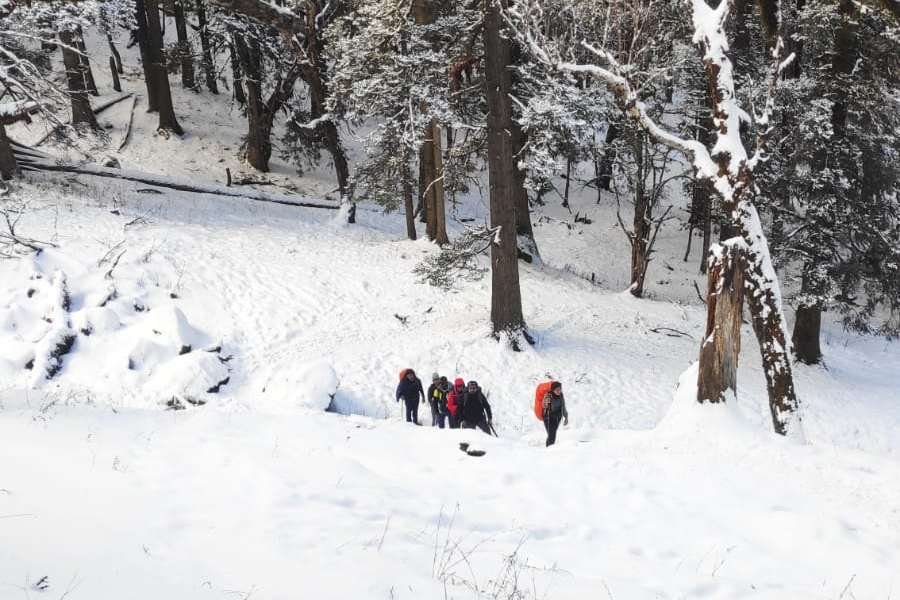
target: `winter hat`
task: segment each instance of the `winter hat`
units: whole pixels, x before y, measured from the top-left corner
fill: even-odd
[[[457,387],[465,387],[465,382],[461,377],[457,377],[454,382],[454,386]]]
[[[557,381],[553,381],[555,382],[552,382],[551,387],[550,386],[551,391],[558,389],[561,389],[561,383]]]
[[[478,385],[477,382],[474,380],[472,380],[468,382],[468,387],[476,387],[477,389]]]
[[[440,380],[440,376],[437,372],[433,372],[432,377],[432,381]]]

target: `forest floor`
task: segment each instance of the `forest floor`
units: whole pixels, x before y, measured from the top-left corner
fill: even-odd
[[[357,226],[341,224],[332,213],[83,177],[36,177],[14,189],[7,201],[26,203],[18,232],[57,246],[0,267],[0,598],[203,598],[242,599],[333,598],[890,599],[900,579],[900,345],[846,333],[830,320],[824,325],[824,366],[796,366],[807,444],[798,445],[773,435],[753,332],[744,326],[738,398],[724,407],[698,406],[692,400],[692,368],[706,321],[696,290],[697,243],[690,264],[680,261],[686,236],[674,221],[663,228],[644,300],[627,293],[628,242],[617,228],[614,201],[596,204],[595,191],[578,188],[570,212],[551,200],[534,215],[543,265],[521,265],[524,312],[536,344],[516,353],[489,337],[490,280],[462,281],[448,292],[417,282],[411,269],[436,247],[406,240],[402,216],[362,205]],[[109,137],[70,151],[70,158],[114,154],[125,168],[223,183],[225,165],[238,175],[242,118],[226,99],[178,89],[172,77],[185,138],[156,136],[153,116],[137,110],[132,143],[115,153],[128,116],[128,102],[102,114]],[[432,372],[478,380],[489,394],[499,437],[404,424],[393,395],[399,369],[412,365],[426,381]],[[548,376],[563,380],[571,419],[554,448],[543,448],[544,430],[530,411],[534,386]],[[276,159],[271,177],[284,189],[319,198],[331,192],[330,174],[323,167],[301,177]],[[75,340],[51,381],[42,376],[61,314]],[[485,202],[476,189],[451,210],[453,232],[485,215]],[[458,451],[463,440],[487,452],[479,458]],[[19,129],[15,139],[34,141],[39,134]],[[574,212],[591,217],[592,223],[574,222]],[[125,84],[142,94],[136,75]]]

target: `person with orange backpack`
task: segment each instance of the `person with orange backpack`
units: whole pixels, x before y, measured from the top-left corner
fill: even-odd
[[[399,402],[402,398],[405,404],[406,410],[406,421],[419,425],[418,418],[418,406],[420,399],[424,404],[425,398],[425,394],[420,380],[417,378],[413,369],[404,369],[400,375],[400,380],[396,392],[396,400]]]
[[[460,410],[466,390],[465,382],[463,378],[457,377],[454,381],[453,386],[447,396],[447,404],[449,428],[454,429],[459,428],[460,418]]]
[[[550,381],[539,384],[536,390],[534,410],[537,417],[543,421],[547,434],[546,447],[555,444],[557,431],[562,419],[565,426],[569,420],[561,383],[557,381]]]

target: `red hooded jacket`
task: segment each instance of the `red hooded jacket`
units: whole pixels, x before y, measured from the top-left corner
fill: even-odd
[[[455,417],[457,416],[459,408],[466,390],[465,385],[465,381],[459,377],[454,380],[454,384],[448,395],[447,406],[449,413]]]

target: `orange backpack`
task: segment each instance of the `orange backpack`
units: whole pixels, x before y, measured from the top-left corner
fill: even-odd
[[[534,411],[535,415],[539,420],[543,421],[543,399],[545,395],[549,393],[554,382],[552,381],[546,381],[538,385],[535,392]]]
[[[411,369],[407,368],[405,368],[400,370],[399,375],[399,380],[402,381],[404,380],[407,374]]]

